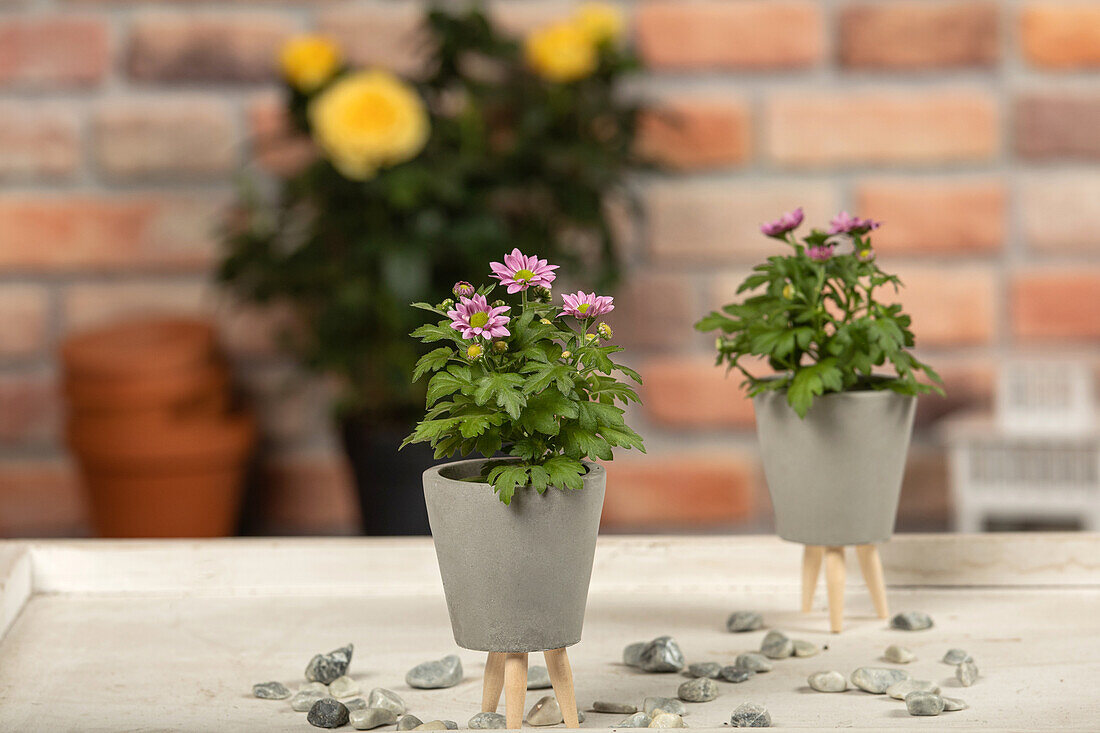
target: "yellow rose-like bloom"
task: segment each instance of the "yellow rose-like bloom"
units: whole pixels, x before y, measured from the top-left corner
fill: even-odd
[[[580,6],[574,16],[574,23],[588,36],[592,43],[597,44],[614,41],[622,35],[624,24],[624,20],[622,14],[617,7],[606,3],[598,2],[592,2]]]
[[[284,77],[293,86],[300,91],[306,93],[314,91],[331,78],[339,68],[342,62],[342,55],[338,45],[323,36],[311,35],[302,35],[289,40],[283,47],[280,54],[280,63]]]
[[[423,102],[412,87],[385,70],[361,71],[344,77],[311,102],[309,116],[315,140],[339,171],[349,178],[363,180],[373,176],[379,168],[397,164],[414,158],[425,146],[430,132],[430,122]]]
[[[535,72],[549,80],[562,83],[574,81],[590,75],[596,68],[598,59],[595,45],[587,33],[575,24],[563,23],[549,26],[531,33],[527,38],[525,44],[525,55],[528,64]]]

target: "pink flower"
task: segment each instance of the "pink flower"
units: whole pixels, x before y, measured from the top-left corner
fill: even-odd
[[[598,296],[594,293],[587,294],[582,291],[572,294],[563,294],[564,305],[562,315],[568,315],[583,319],[598,317],[614,310],[613,298],[609,296]]]
[[[509,306],[490,307],[485,296],[476,293],[472,298],[462,297],[454,310],[447,312],[447,316],[452,319],[451,327],[460,333],[464,339],[472,339],[477,337],[496,338],[511,335],[507,327],[510,318],[502,314],[509,310]]]
[[[452,291],[456,297],[468,297],[473,295],[477,292],[473,285],[466,281],[459,281],[454,284]]]
[[[828,234],[832,235],[839,234],[863,234],[878,228],[882,224],[869,219],[862,219],[856,216],[852,216],[845,211],[842,211],[831,220]]]
[[[796,228],[802,223],[804,216],[802,208],[800,208],[784,213],[779,219],[762,224],[760,228],[761,232],[768,236],[773,237],[782,238],[784,234]]]
[[[807,249],[807,254],[812,260],[819,261],[825,261],[832,257],[833,251],[833,245],[827,243],[826,245],[812,246]]]
[[[559,267],[558,265],[549,265],[546,260],[541,260],[534,256],[529,257],[522,254],[516,247],[511,253],[504,256],[504,263],[492,262],[490,266],[493,272],[492,277],[499,279],[501,283],[507,286],[507,293],[512,294],[526,290],[530,287],[537,286],[549,288],[556,276],[553,271]]]

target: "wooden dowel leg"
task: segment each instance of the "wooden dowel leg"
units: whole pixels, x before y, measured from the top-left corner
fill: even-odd
[[[572,671],[565,647],[560,649],[544,651],[545,660],[550,678],[566,727],[571,728],[579,728],[579,724]]]
[[[807,613],[811,611],[817,583],[819,576],[825,549],[824,547],[807,545],[804,549],[802,568],[802,612]]]
[[[509,729],[519,729],[523,727],[524,710],[526,695],[528,660],[528,653],[506,653],[504,661],[504,687],[506,710],[506,724]]]
[[[856,546],[856,550],[864,580],[867,586],[877,613],[880,618],[884,619],[889,616],[889,610],[886,593],[882,566],[880,557],[876,546],[869,544]]]
[[[504,683],[504,668],[505,654],[501,652],[489,652],[487,659],[484,676],[483,689],[482,712],[496,712]]]
[[[843,546],[836,546],[825,549],[825,566],[827,590],[829,604],[830,628],[833,633],[840,633],[843,627],[844,590],[845,582],[845,559]]]

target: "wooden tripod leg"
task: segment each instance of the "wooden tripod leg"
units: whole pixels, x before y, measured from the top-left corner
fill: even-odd
[[[833,633],[840,633],[843,628],[843,616],[845,581],[845,558],[843,546],[830,546],[825,551],[825,567],[830,619],[830,628]]]
[[[505,654],[501,652],[489,652],[487,659],[484,676],[483,689],[482,712],[496,712],[504,684],[504,668]]]
[[[802,612],[807,613],[811,611],[817,583],[819,576],[825,549],[823,546],[805,545],[802,564]]]
[[[888,617],[889,611],[885,588],[883,570],[879,554],[875,545],[869,544],[855,546],[863,576],[878,616],[883,619]]]
[[[565,647],[560,649],[544,651],[544,655],[549,675],[566,727],[571,728],[579,728],[579,724],[572,671]]]
[[[506,653],[504,660],[504,687],[506,710],[506,724],[509,729],[522,729],[523,723],[527,683],[528,653]]]

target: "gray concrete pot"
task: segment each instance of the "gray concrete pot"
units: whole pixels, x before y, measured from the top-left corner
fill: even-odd
[[[915,412],[916,398],[884,390],[827,394],[816,398],[803,421],[787,403],[785,392],[765,392],[753,398],[758,433],[766,478],[774,509],[776,531],[781,538],[805,544],[834,546],[873,543],[887,540],[893,532],[905,463]]]
[[[480,475],[484,459],[450,463],[431,468],[423,474],[425,500],[456,644],[470,650],[505,652],[534,652],[567,647],[580,641],[606,482],[604,468],[588,463],[582,491],[549,489],[542,495],[528,488],[517,491],[510,505],[503,505],[488,484],[460,480]]]

